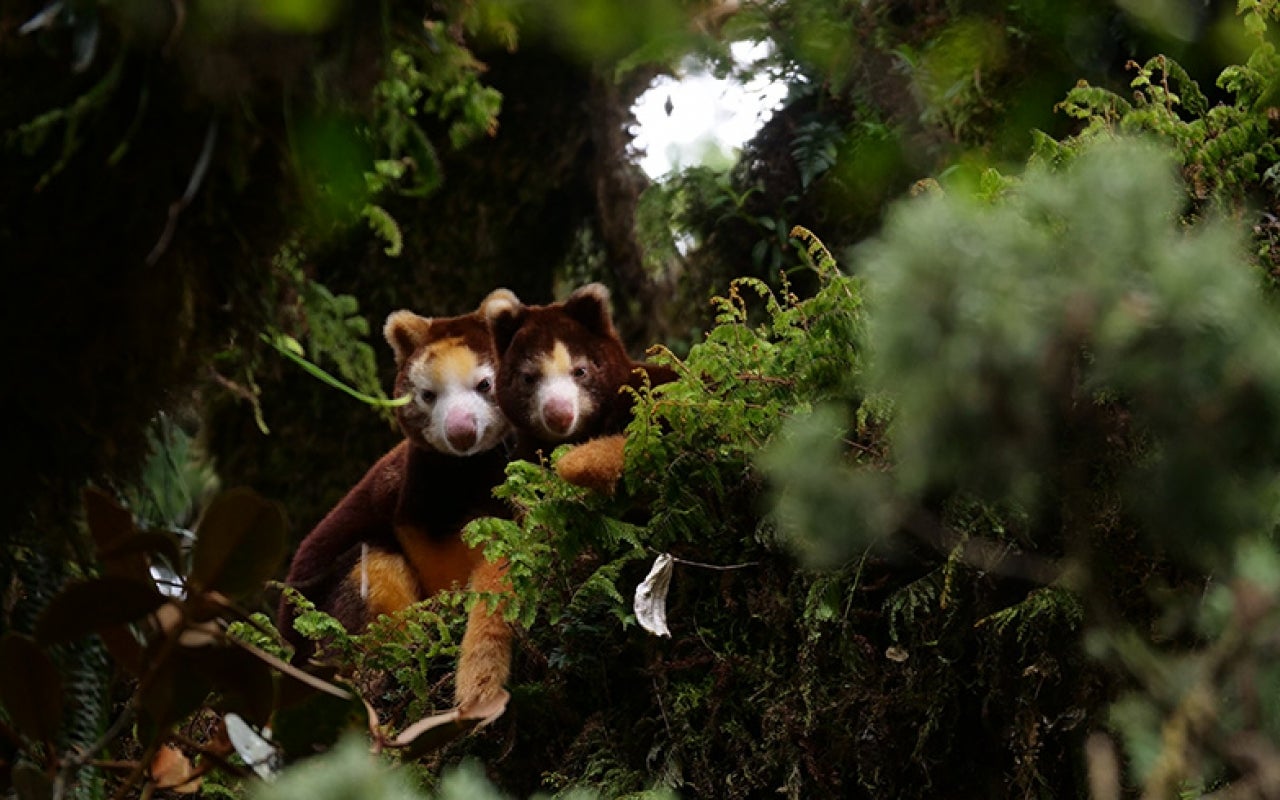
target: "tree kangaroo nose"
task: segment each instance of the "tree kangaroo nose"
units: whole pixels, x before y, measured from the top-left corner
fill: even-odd
[[[473,447],[478,439],[478,425],[475,415],[471,412],[464,409],[456,408],[448,412],[445,422],[445,436],[450,445],[457,450],[465,451]]]
[[[569,398],[561,397],[553,397],[546,400],[543,406],[542,415],[547,428],[552,432],[562,436],[569,433],[575,421],[576,416],[573,402]]]

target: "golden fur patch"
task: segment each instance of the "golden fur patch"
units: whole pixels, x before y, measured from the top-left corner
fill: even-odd
[[[483,553],[467,545],[459,536],[455,535],[439,538],[432,538],[423,531],[409,526],[398,526],[396,530],[397,539],[417,574],[423,589],[428,596],[444,590],[464,588],[476,565],[484,560]]]
[[[408,562],[400,555],[374,550],[364,555],[349,574],[348,579],[352,585],[360,587],[371,618],[401,610],[418,601],[420,594],[419,584]]]
[[[542,357],[539,364],[540,373],[544,376],[552,376],[569,375],[573,367],[573,359],[567,347],[560,341],[556,341],[551,352]]]
[[[467,347],[462,337],[451,337],[433,343],[427,346],[420,357],[411,368],[410,373],[416,382],[440,385],[451,382],[462,383],[469,383],[480,363],[475,351]]]

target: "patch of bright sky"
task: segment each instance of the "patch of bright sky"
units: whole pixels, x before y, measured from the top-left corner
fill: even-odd
[[[640,154],[639,165],[653,179],[659,179],[674,169],[705,163],[710,159],[728,160],[748,141],[780,106],[788,91],[784,83],[771,81],[763,72],[745,84],[733,78],[720,79],[713,76],[702,63],[694,61],[685,64],[678,77],[662,76],[636,101],[633,109],[636,119],[634,146]],[[732,55],[739,64],[750,65],[769,55],[769,45],[749,42],[731,44]]]

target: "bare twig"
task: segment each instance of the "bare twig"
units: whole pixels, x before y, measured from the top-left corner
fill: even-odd
[[[54,779],[51,794],[51,800],[62,800],[71,777],[80,769],[91,762],[107,745],[114,741],[132,720],[136,712],[137,693],[130,699],[119,716],[102,736],[85,750],[65,755],[62,760],[62,765]]]
[[[738,564],[726,565],[715,565],[684,559],[672,556],[673,561],[680,564],[712,570],[725,571],[740,569],[759,565],[759,562],[747,562]]]
[[[146,265],[153,266],[168,248],[174,234],[179,216],[189,205],[198,191],[207,172],[217,140],[218,122],[216,118],[209,123],[202,149],[194,166],[185,191],[181,197],[170,205],[166,225],[159,239],[146,259]]]
[[[213,380],[220,386],[235,396],[252,404],[256,404],[258,399],[251,389],[245,387],[239,383],[219,373],[216,369],[210,368],[209,373]]]
[[[129,771],[133,769],[137,766],[137,762],[130,760],[112,760],[110,759],[104,760],[95,759],[88,762],[86,765],[101,769],[119,771]]]

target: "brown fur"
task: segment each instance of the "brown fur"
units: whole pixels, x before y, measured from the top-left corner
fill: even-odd
[[[497,390],[498,401],[518,435],[517,456],[533,459],[564,443],[589,443],[566,454],[557,465],[558,473],[568,482],[610,493],[622,474],[624,437],[619,436],[630,420],[632,397],[623,387],[638,388],[646,381],[655,386],[676,379],[675,371],[663,366],[631,361],[613,325],[608,308],[608,290],[600,284],[590,284],[575,291],[565,302],[542,306],[518,306],[499,311],[492,319],[495,343],[500,356]],[[573,377],[581,392],[589,398],[587,418],[571,435],[561,438],[550,436],[534,419],[539,376],[547,365],[556,365],[565,358],[564,350],[572,363],[583,366],[585,374]]]
[[[396,412],[406,439],[381,458],[299,545],[286,580],[355,632],[380,614],[394,612],[445,589],[471,587],[479,591],[501,591],[505,564],[489,564],[480,551],[463,543],[460,532],[470,520],[483,516],[505,516],[508,510],[492,496],[492,488],[503,480],[507,457],[502,447],[463,457],[432,450],[422,432],[431,423],[431,407],[412,402]],[[390,315],[384,332],[397,357],[396,395],[413,391],[413,370],[432,369],[464,373],[478,364],[497,364],[486,313],[519,303],[502,289],[490,295],[480,311],[460,317],[428,320],[404,311]],[[459,704],[476,704],[500,689],[509,671],[511,632],[499,614],[486,613],[484,603],[475,604],[464,640],[456,691]],[[282,598],[279,616],[280,626],[297,648],[295,660],[311,655],[311,645],[291,628],[292,607]]]
[[[611,496],[623,473],[625,444],[626,438],[623,433],[591,439],[567,451],[555,464],[555,470],[560,477],[570,483],[597,491]]]

